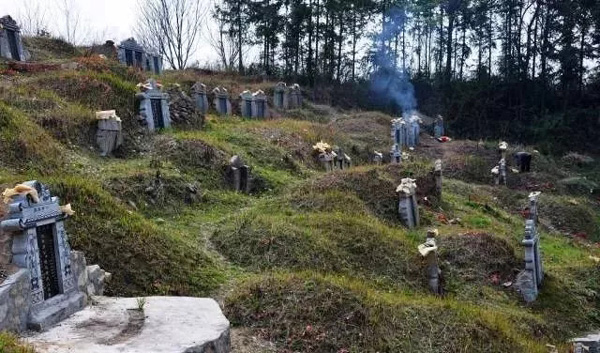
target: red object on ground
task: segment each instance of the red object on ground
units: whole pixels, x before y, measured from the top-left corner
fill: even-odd
[[[452,140],[452,139],[447,136],[442,136],[437,139],[437,140],[442,143],[449,142]]]

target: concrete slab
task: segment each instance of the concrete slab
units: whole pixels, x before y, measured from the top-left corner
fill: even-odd
[[[79,312],[45,332],[36,334],[24,339],[33,345],[37,353],[85,352],[90,353],[115,353],[119,352],[138,353],[165,353],[169,352],[186,353],[226,353],[230,351],[229,322],[225,317],[217,303],[212,299],[180,297],[147,297],[143,312],[136,310],[138,306],[136,298],[122,298],[94,297],[94,304]]]

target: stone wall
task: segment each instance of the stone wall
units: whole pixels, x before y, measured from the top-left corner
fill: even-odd
[[[7,278],[0,286],[0,329],[16,332],[26,331],[31,300],[30,295],[29,271],[26,269],[19,269],[18,271]]]

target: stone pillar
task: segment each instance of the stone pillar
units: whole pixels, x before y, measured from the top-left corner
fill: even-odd
[[[525,236],[522,242],[525,248],[525,253],[524,257],[525,265],[525,269],[518,274],[516,282],[516,286],[527,303],[535,301],[539,293],[539,288],[542,284],[544,275],[543,270],[542,256],[540,249],[540,237],[537,228],[537,204],[540,193],[536,192],[529,195],[529,202],[530,212],[529,219],[526,219]]]
[[[192,96],[194,100],[199,111],[200,111],[204,114],[208,113],[209,106],[208,102],[206,85],[202,83],[198,82],[192,86]]]
[[[438,197],[441,202],[442,194],[442,161],[439,159],[435,161],[434,170],[434,175],[436,187],[435,190]]]
[[[122,130],[122,123],[120,118],[116,114],[116,110],[112,110],[108,111],[104,111],[96,112],[96,119],[98,120],[97,143],[101,151],[101,156],[107,156],[110,154],[123,143]]]
[[[398,206],[400,217],[403,223],[408,229],[412,229],[420,225],[419,217],[418,202],[417,204],[416,190],[417,186],[414,179],[404,178],[396,190],[399,196],[399,206]]]
[[[253,117],[252,112],[253,98],[253,94],[248,90],[244,90],[240,95],[240,108],[241,116],[245,118],[249,118]]]
[[[438,249],[435,238],[438,234],[438,229],[432,229],[427,231],[427,237],[425,243],[418,246],[418,250],[421,255],[426,261],[426,270],[429,287],[432,293],[438,295],[442,294],[441,276],[442,274],[438,262]]]

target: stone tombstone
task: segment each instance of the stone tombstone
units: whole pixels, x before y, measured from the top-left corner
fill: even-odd
[[[391,134],[393,141],[393,145],[390,154],[392,162],[397,164],[401,163],[402,157],[402,148],[405,144],[405,136],[406,130],[405,128],[406,124],[404,120],[400,118],[391,120],[392,125]]]
[[[159,76],[162,72],[162,57],[158,54],[150,51],[146,51],[144,57],[145,63],[144,68],[146,71],[151,72]]]
[[[29,181],[10,189],[5,190],[4,195],[10,199],[7,218],[0,223],[1,231],[12,234],[12,265],[25,270],[29,280],[26,293],[21,293],[23,300],[13,304],[21,307],[12,309],[25,313],[26,319],[17,324],[0,322],[16,330],[22,330],[26,327],[38,330],[43,330],[86,306],[88,295],[102,295],[104,280],[111,276],[96,266],[86,266],[85,259],[81,253],[71,251],[64,225],[64,220],[74,213],[69,205],[60,206],[58,197],[51,196],[49,188],[37,181]]]
[[[313,146],[314,155],[315,153],[318,160],[324,168],[325,172],[330,172],[334,170],[335,166],[335,160],[337,155],[332,149],[330,145],[322,141]]]
[[[145,51],[143,47],[137,43],[137,41],[133,38],[128,38],[120,43],[117,47],[117,54],[119,61],[127,66],[142,69],[144,68],[144,55]]]
[[[228,90],[223,87],[216,87],[212,92],[214,95],[214,101],[213,101],[215,108],[219,115],[232,115],[232,108],[230,100]]]
[[[228,176],[231,183],[232,188],[237,192],[250,193],[251,187],[250,171],[250,167],[244,164],[244,163],[240,157],[236,155],[230,159],[230,163],[228,167]]]
[[[444,122],[443,117],[440,115],[438,115],[434,122],[434,136],[436,139],[440,138],[445,135]]]
[[[11,16],[7,15],[0,19],[0,56],[7,59],[18,61],[26,61],[26,54],[22,45],[21,32],[20,28],[15,20]]]
[[[373,161],[377,166],[381,166],[383,163],[383,153],[376,151],[374,151],[373,157]]]
[[[334,168],[337,169],[341,170],[348,169],[351,167],[351,159],[348,155],[344,153],[342,148],[338,147],[337,146],[334,150]]]
[[[522,243],[525,249],[525,253],[524,257],[525,263],[525,269],[518,274],[516,281],[516,287],[524,298],[525,302],[530,303],[536,300],[539,293],[539,289],[542,284],[544,276],[543,271],[543,265],[540,248],[540,236],[537,227],[537,219],[538,201],[540,192],[534,192],[529,195],[529,207],[530,211],[528,219],[526,220],[525,235]]]
[[[419,218],[419,213],[416,192],[417,186],[414,179],[404,178],[396,190],[399,196],[399,204],[398,208],[400,217],[403,223],[409,230],[419,226],[420,223]]]
[[[207,89],[205,84],[197,82],[192,86],[192,96],[198,109],[203,114],[207,114],[209,107],[207,93]]]
[[[252,112],[253,94],[248,90],[244,90],[240,95],[240,109],[242,117],[246,118],[250,118],[253,117]]]
[[[498,150],[500,155],[502,159],[506,159],[507,156],[506,155],[508,148],[508,143],[504,141],[501,141],[498,146]]]
[[[506,161],[503,157],[499,162],[498,167],[500,168],[498,169],[499,175],[498,184],[507,185],[507,170]]]
[[[289,108],[289,94],[287,85],[283,82],[279,82],[275,87],[273,100],[275,108],[285,110]]]
[[[96,112],[96,118],[98,122],[98,128],[96,136],[97,143],[101,151],[101,156],[108,156],[123,143],[122,130],[122,123],[120,118],[116,114],[116,110],[111,110],[109,111],[104,111]]]
[[[299,84],[293,84],[291,88],[289,94],[289,107],[290,109],[294,109],[301,108],[303,103],[303,101],[302,92],[300,87]]]
[[[252,118],[267,118],[269,115],[269,111],[267,101],[267,97],[261,89],[253,93],[252,106]]]
[[[170,113],[169,109],[168,94],[162,91],[162,86],[153,79],[149,79],[144,83],[137,84],[141,92],[136,95],[136,99],[139,103],[139,114],[143,123],[147,126],[149,131],[153,131],[165,128],[169,128],[171,124]]]
[[[420,120],[415,113],[411,114],[405,119],[406,123],[405,128],[406,132],[405,137],[406,135],[406,146],[409,148],[415,148],[419,143],[420,130],[420,126],[419,122]]]
[[[433,170],[435,181],[435,190],[436,194],[441,201],[442,193],[442,161],[439,159],[435,161],[434,166],[434,170]]]
[[[431,292],[437,295],[442,295],[442,279],[441,281],[442,274],[438,262],[438,249],[435,238],[438,236],[438,229],[431,229],[427,231],[426,241],[418,246],[418,250],[420,254],[426,261],[426,271],[429,285]]]

